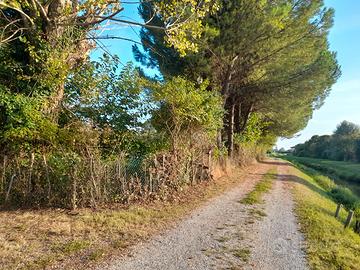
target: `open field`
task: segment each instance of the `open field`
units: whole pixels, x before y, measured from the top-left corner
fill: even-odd
[[[289,155],[282,157],[290,161],[294,161],[316,170],[328,176],[334,180],[336,184],[342,185],[347,187],[351,189],[358,196],[360,196],[360,163],[337,161],[328,160],[303,157],[299,157]]]
[[[326,270],[337,269],[359,269],[360,261],[360,235],[356,234],[352,229],[345,229],[343,224],[348,212],[342,210],[339,219],[334,218],[334,212],[336,208],[336,204],[322,187],[313,179],[304,173],[293,167],[289,166],[286,173],[290,177],[288,181],[295,183],[293,192],[296,203],[295,210],[300,222],[302,232],[305,234],[307,245],[306,249],[308,262],[311,269],[322,269]]]

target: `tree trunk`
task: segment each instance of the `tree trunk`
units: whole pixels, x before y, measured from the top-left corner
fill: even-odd
[[[234,67],[235,63],[238,58],[238,56],[235,56],[231,61],[227,68],[226,72],[224,76],[224,80],[222,84],[221,94],[222,94],[224,100],[226,101],[229,96],[230,85],[233,73],[234,73]]]
[[[236,133],[240,133],[241,129],[241,105],[240,103],[236,103],[235,105],[234,112],[234,132]]]
[[[57,88],[55,93],[49,98],[49,102],[48,107],[47,107],[45,112],[50,115],[50,118],[55,122],[58,120],[59,114],[61,110],[61,104],[63,100],[64,96],[64,90],[65,88],[64,83],[61,83]]]
[[[251,104],[246,107],[243,108],[245,109],[241,111],[241,121],[242,123],[240,127],[239,133],[244,131],[246,129],[247,123],[249,119],[249,117],[253,110],[253,104]]]
[[[234,112],[235,106],[234,104],[230,104],[230,106],[228,114],[228,155],[231,159],[233,157],[234,145]]]
[[[221,149],[222,147],[222,129],[218,129],[217,134],[217,145],[218,149]]]

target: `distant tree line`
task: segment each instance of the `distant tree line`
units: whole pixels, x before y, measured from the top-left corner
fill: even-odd
[[[346,121],[344,121],[338,125],[336,129],[332,135],[324,135],[320,136],[316,135],[309,140],[302,144],[299,144],[293,147],[293,154],[297,156],[318,158],[334,160],[341,161],[347,161],[360,162],[360,126],[356,124]]]

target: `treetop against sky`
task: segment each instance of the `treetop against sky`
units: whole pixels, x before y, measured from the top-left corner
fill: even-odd
[[[360,39],[360,2],[356,1],[343,1],[327,0],[324,4],[335,9],[335,20],[334,25],[330,32],[329,39],[331,49],[337,52],[337,58],[342,70],[342,75],[334,86],[332,91],[322,107],[314,113],[312,118],[305,129],[292,139],[281,139],[277,142],[278,147],[290,148],[290,147],[303,142],[315,135],[331,134],[336,128],[337,124],[344,120],[360,124],[360,70],[359,66],[360,58],[360,53],[358,46]]]
[[[303,142],[315,134],[330,134],[335,129],[337,124],[343,120],[347,120],[356,123],[360,123],[360,110],[357,108],[360,103],[360,94],[359,90],[360,80],[360,70],[357,65],[360,61],[360,52],[357,47],[360,41],[360,2],[354,2],[327,0],[325,2],[326,6],[335,8],[335,22],[333,27],[330,32],[329,40],[331,49],[337,52],[337,57],[342,69],[342,76],[334,86],[332,91],[322,107],[318,110],[314,111],[313,117],[309,122],[308,126],[291,139],[279,139],[277,143],[278,147],[283,147],[288,148],[298,143]],[[109,40],[101,40],[102,44],[112,53],[120,56],[120,61],[124,64],[129,61],[134,61],[132,50],[133,43],[127,41]],[[140,37],[139,35],[140,27],[125,25],[118,25],[111,28],[111,35],[124,36],[130,39],[140,42]],[[141,22],[136,5],[126,5],[123,16],[134,18]],[[98,50],[93,53],[93,57],[97,57],[103,53],[103,50]],[[147,69],[147,72],[152,75],[157,73],[157,70]]]

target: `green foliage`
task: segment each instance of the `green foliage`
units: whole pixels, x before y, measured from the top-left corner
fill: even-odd
[[[269,2],[263,1],[234,0],[236,1],[223,1],[215,16],[210,15],[206,17],[206,30],[203,34],[198,52],[189,54],[183,58],[174,50],[166,46],[165,36],[153,29],[142,30],[143,52],[137,46],[134,50],[136,59],[150,67],[158,66],[164,76],[175,75],[185,76],[193,81],[207,79],[211,82],[209,88],[220,90],[224,100],[225,110],[224,133],[228,136],[226,145],[231,149],[233,134],[232,129],[237,135],[237,140],[250,140],[255,137],[258,130],[249,119],[254,113],[258,113],[266,126],[263,136],[276,137],[289,137],[305,127],[312,115],[313,110],[321,106],[340,74],[339,67],[336,60],[336,54],[330,51],[327,40],[327,36],[332,24],[334,10],[324,7],[323,1],[300,1],[294,2],[274,1]],[[142,4],[141,14],[145,20],[151,19],[151,13],[146,9],[147,5]],[[229,120],[235,105],[234,128]],[[152,23],[159,26],[164,22],[157,16]],[[250,125],[245,136],[241,136],[248,125]]]
[[[255,204],[262,203],[262,196],[271,189],[273,182],[273,181],[276,176],[276,169],[270,169],[262,178],[255,186],[256,187],[239,202],[241,203],[250,205]]]
[[[336,185],[333,180],[332,180],[328,177],[322,175],[316,174],[314,176],[313,174],[313,179],[322,187],[327,191],[329,192],[330,191],[332,192],[336,187]]]
[[[306,250],[309,266],[313,269],[335,270],[340,269],[356,269],[360,263],[360,251],[358,247],[360,243],[360,236],[351,230],[347,229],[345,231],[343,222],[346,218],[347,212],[342,210],[340,214],[340,219],[335,219],[333,215],[336,208],[336,204],[329,197],[325,196],[321,189],[310,189],[317,184],[312,178],[305,174],[298,171],[294,171],[297,177],[301,178],[304,184],[296,184],[295,188],[296,212],[299,219],[302,231],[304,232],[307,244]]]
[[[91,122],[98,127],[103,128],[108,127],[117,132],[121,132],[140,128],[144,119],[148,118],[148,114],[152,106],[151,102],[148,100],[146,90],[144,89],[145,81],[140,75],[137,69],[129,62],[123,68],[119,69],[119,58],[116,56],[110,58],[105,54],[96,62],[88,63],[80,68],[74,75],[70,77],[66,84],[66,106],[81,118]]]
[[[221,99],[217,93],[208,91],[207,89],[208,83],[203,83],[198,87],[193,83],[186,80],[180,77],[174,77],[162,84],[160,83],[153,85],[153,93],[152,93],[154,101],[159,103],[160,107],[154,113],[152,122],[159,131],[163,130],[169,134],[174,134],[174,135],[185,132],[194,133],[201,131],[205,132],[214,138],[217,130],[221,127],[222,123],[221,121],[223,112],[221,104]]]
[[[360,161],[359,151],[360,147],[360,128],[358,125],[345,121],[343,121],[337,128],[332,135],[314,136],[309,140],[302,144],[297,144],[294,148],[293,154],[297,156],[318,158],[322,158],[326,159],[344,161]]]
[[[13,94],[4,87],[0,86],[0,110],[1,114],[0,129],[0,144],[4,147],[13,147],[17,148],[21,146],[31,147],[33,143],[46,143],[44,144],[54,143],[57,132],[57,126],[46,118],[43,115],[40,110],[43,100],[41,97],[30,97],[20,93]]]
[[[345,136],[356,137],[360,136],[360,126],[357,125],[353,123],[346,121],[344,121],[339,124],[334,132],[334,135],[337,136]]]
[[[235,140],[234,138],[235,143],[239,144],[246,143],[254,143],[258,142],[261,138],[265,137],[264,132],[264,131],[269,124],[263,120],[261,114],[257,113],[252,113],[249,117],[245,128],[242,132],[235,135]]]
[[[358,197],[356,195],[355,196],[351,190],[345,187],[339,186],[337,186],[331,190],[331,197],[336,201],[334,202],[340,203],[344,205],[346,209],[355,209],[360,201]]]

